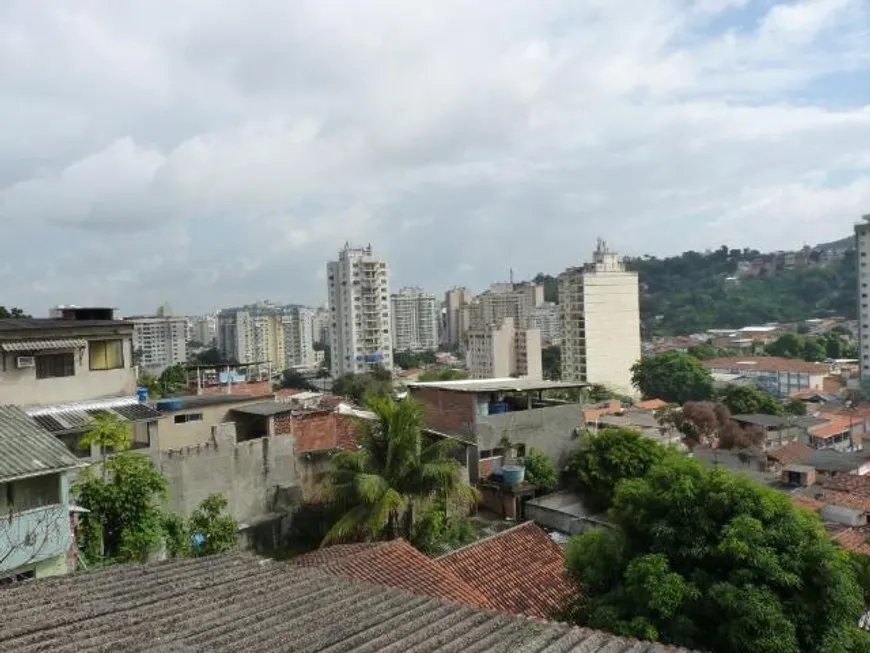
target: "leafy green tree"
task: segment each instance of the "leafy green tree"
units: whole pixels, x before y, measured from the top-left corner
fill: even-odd
[[[431,503],[422,512],[420,517],[413,526],[409,541],[414,547],[427,554],[432,555],[443,554],[453,549],[472,543],[475,539],[475,529],[467,515],[461,513],[451,514],[446,502],[440,500]]]
[[[238,524],[232,517],[225,513],[228,504],[226,498],[219,494],[211,494],[200,503],[189,519],[185,521],[176,515],[169,516],[164,522],[167,538],[168,550],[171,557],[196,557],[226,552],[235,548],[238,540]]]
[[[669,455],[677,455],[635,431],[622,428],[608,428],[600,431],[596,434],[588,434],[583,437],[578,448],[571,456],[566,479],[583,494],[591,509],[601,511],[606,510],[610,505],[618,483],[622,480],[643,477],[652,467]]]
[[[659,398],[671,403],[683,404],[687,401],[699,401],[709,399],[713,393],[713,382],[710,372],[695,358],[687,354],[675,351],[669,351],[643,358],[632,366],[632,382],[646,398]]]
[[[802,358],[805,350],[804,345],[805,337],[794,333],[785,333],[772,342],[765,346],[765,351],[768,355],[786,358]]]
[[[467,378],[467,371],[456,369],[440,369],[438,370],[426,370],[420,373],[418,377],[419,381],[424,382],[436,382],[445,381],[462,380]]]
[[[361,449],[355,452],[341,452],[332,457],[332,468],[327,475],[331,501],[342,515],[326,534],[325,542],[390,539],[400,536],[411,540],[419,508],[424,509],[438,500],[450,503],[476,501],[478,493],[461,480],[461,466],[450,454],[455,444],[448,440],[426,441],[422,432],[423,410],[420,404],[411,400],[396,402],[386,397],[369,397],[368,407],[376,416],[375,420],[360,422],[358,439]]]
[[[561,380],[561,346],[554,345],[542,349],[542,368],[544,378],[548,380]]]
[[[707,342],[687,348],[687,353],[699,360],[709,360],[717,358],[719,355],[719,350]]]
[[[422,367],[425,365],[432,365],[436,363],[435,351],[413,352],[409,351],[395,351],[393,355],[393,363],[404,370]]]
[[[158,380],[158,385],[161,396],[173,395],[187,390],[188,384],[187,368],[182,364],[177,364],[164,369]]]
[[[162,395],[160,390],[160,386],[158,378],[151,374],[145,373],[141,373],[137,381],[137,385],[146,388],[150,399],[159,399]]]
[[[605,386],[601,384],[592,384],[584,389],[583,393],[585,401],[592,403],[598,403],[619,398],[617,394],[613,392]]]
[[[283,371],[281,379],[281,385],[283,388],[298,389],[308,391],[316,391],[319,389],[312,383],[306,377],[296,370],[288,369]]]
[[[80,439],[80,448],[89,449],[94,445],[98,446],[102,453],[120,452],[130,448],[132,440],[132,432],[130,423],[124,420],[114,413],[103,412],[94,416]]]
[[[783,407],[784,413],[799,416],[803,416],[807,414],[807,408],[805,403],[799,399],[789,399]]]
[[[0,318],[4,319],[13,318],[28,318],[32,316],[24,313],[22,309],[15,307],[8,309],[4,306],[0,305]]]
[[[110,457],[101,463],[102,474],[98,473],[93,465],[83,471],[73,489],[79,504],[90,512],[83,514],[82,525],[88,558],[95,562],[105,558],[119,562],[143,561],[158,548],[163,538],[163,518],[160,505],[167,492],[167,482],[148,457],[136,452],[128,451]]]
[[[337,395],[347,397],[357,404],[363,404],[368,396],[389,396],[392,391],[392,384],[390,380],[378,380],[371,374],[346,374],[333,381],[332,392]]]
[[[577,597],[567,613],[577,624],[717,653],[828,653],[867,650],[869,634],[856,627],[864,608],[864,596],[850,558],[833,543],[816,515],[795,508],[787,496],[762,486],[744,476],[717,468],[707,470],[694,460],[678,456],[665,456],[643,474],[619,481],[609,513],[616,527],[607,531],[593,531],[571,539],[566,557],[569,576],[577,589]]]
[[[213,366],[222,365],[238,365],[239,361],[229,358],[224,357],[220,350],[215,347],[211,347],[188,357],[191,365]]]
[[[525,460],[525,475],[528,482],[536,486],[541,491],[546,492],[555,488],[558,483],[558,475],[554,464],[545,454],[536,448],[532,447],[527,453]]]
[[[735,385],[729,384],[718,395],[718,400],[727,407],[732,414],[760,414],[779,415],[783,413],[783,407],[774,397],[754,386]]]

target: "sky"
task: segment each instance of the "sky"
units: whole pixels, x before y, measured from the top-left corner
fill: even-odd
[[[785,249],[843,238],[870,208],[870,2],[866,0],[543,0],[75,0],[4,0],[0,5],[0,155],[0,303],[41,315],[58,303],[117,306],[122,314],[149,312],[167,300],[177,312],[193,314],[261,300],[318,304],[326,298],[325,265],[345,243],[369,244],[390,263],[392,287],[418,286],[439,294],[454,284],[479,290],[493,282],[560,271],[588,260],[599,236],[621,253],[666,255],[721,246]]]

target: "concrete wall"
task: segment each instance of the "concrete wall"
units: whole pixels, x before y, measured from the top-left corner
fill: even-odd
[[[530,500],[525,503],[524,510],[526,518],[534,521],[540,525],[572,535],[593,528],[610,526],[594,516],[585,508],[580,497],[570,492],[558,492]]]
[[[532,446],[543,452],[560,468],[566,464],[570,453],[576,448],[578,441],[574,430],[582,425],[582,408],[580,404],[564,405],[498,414],[478,416],[476,429],[478,449],[483,450],[498,448],[503,437],[507,437],[513,444],[524,444],[527,452]]]
[[[37,574],[42,576],[66,572],[66,553],[72,542],[72,534],[69,515],[69,483],[65,474],[55,474],[45,481],[60,484],[60,503],[12,514],[5,505],[0,522],[0,576],[12,573],[17,573],[36,568]],[[6,486],[0,485],[4,493],[4,501]]]
[[[67,377],[36,379],[36,367],[17,369],[16,359],[21,353],[0,353],[0,404],[11,404],[24,405],[68,403],[103,397],[135,394],[136,374],[132,362],[132,340],[130,336],[103,336],[98,339],[124,339],[124,368],[109,370],[89,370],[89,347],[73,351],[75,375]],[[54,337],[79,338],[78,334]],[[51,337],[40,333],[38,337],[47,339]]]
[[[250,402],[246,401],[207,406],[193,407],[177,411],[166,412],[160,421],[158,437],[158,448],[162,450],[179,449],[209,442],[212,440],[212,430],[215,426],[228,422],[236,421],[236,416],[231,413],[231,409],[262,402],[263,398],[252,398]],[[175,423],[175,416],[201,414],[203,418],[198,421]],[[239,439],[245,439],[258,434],[239,432]],[[266,422],[264,418],[258,421]]]
[[[169,483],[168,508],[185,516],[190,514],[209,494],[218,493],[228,498],[228,512],[242,524],[255,523],[276,512],[275,500],[277,488],[295,486],[298,482],[292,438],[288,436],[267,437],[236,443],[234,424],[225,424],[216,428],[213,442],[176,450],[160,451],[157,457],[157,464]]]

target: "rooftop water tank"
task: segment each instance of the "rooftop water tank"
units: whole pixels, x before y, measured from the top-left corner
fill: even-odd
[[[504,465],[501,469],[504,481],[507,485],[512,486],[518,485],[524,481],[525,467],[518,465]]]
[[[158,411],[171,411],[182,410],[184,406],[184,400],[176,398],[159,399],[156,403],[156,407]]]

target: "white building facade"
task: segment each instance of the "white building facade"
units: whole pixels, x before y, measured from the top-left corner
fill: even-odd
[[[855,243],[858,269],[857,276],[858,319],[859,329],[858,339],[861,381],[863,385],[870,382],[870,214],[863,216],[863,221],[855,226]]]
[[[315,323],[316,309],[302,307],[292,307],[282,319],[283,325],[286,368],[310,369],[318,366],[314,347],[315,337]]]
[[[214,315],[205,315],[192,318],[191,323],[190,337],[192,341],[199,343],[208,348],[216,345],[217,337],[217,317]]]
[[[438,346],[438,319],[439,307],[433,294],[423,292],[420,288],[404,288],[391,296],[391,326],[393,341],[393,347],[395,351],[435,351]]]
[[[570,268],[559,277],[559,303],[561,312],[562,344],[562,380],[604,385],[614,391],[631,396],[638,394],[631,381],[631,367],[641,358],[641,344],[638,277],[636,272],[627,271],[622,260],[617,253],[611,252],[600,239],[592,261],[581,268]]]
[[[513,318],[506,317],[500,325],[469,331],[466,358],[470,378],[475,379],[516,377],[537,380],[542,379],[541,336],[537,329],[516,329]]]
[[[182,316],[159,315],[157,316],[135,316],[126,319],[133,324],[133,344],[134,356],[139,366],[150,374],[158,374],[170,366],[187,363],[187,318]]]
[[[444,322],[444,345],[448,348],[454,350],[462,350],[465,345],[469,319],[469,307],[473,300],[473,293],[465,287],[449,289],[445,294],[444,307],[445,311]]]
[[[561,344],[561,324],[560,309],[558,304],[551,302],[545,302],[531,309],[531,327],[539,330],[541,334],[541,338],[542,346],[552,346]]]
[[[380,366],[392,370],[391,306],[387,263],[375,257],[370,244],[364,248],[352,248],[347,244],[339,253],[338,260],[327,263],[327,282],[330,316],[331,372],[333,379],[348,373],[363,373]]]

